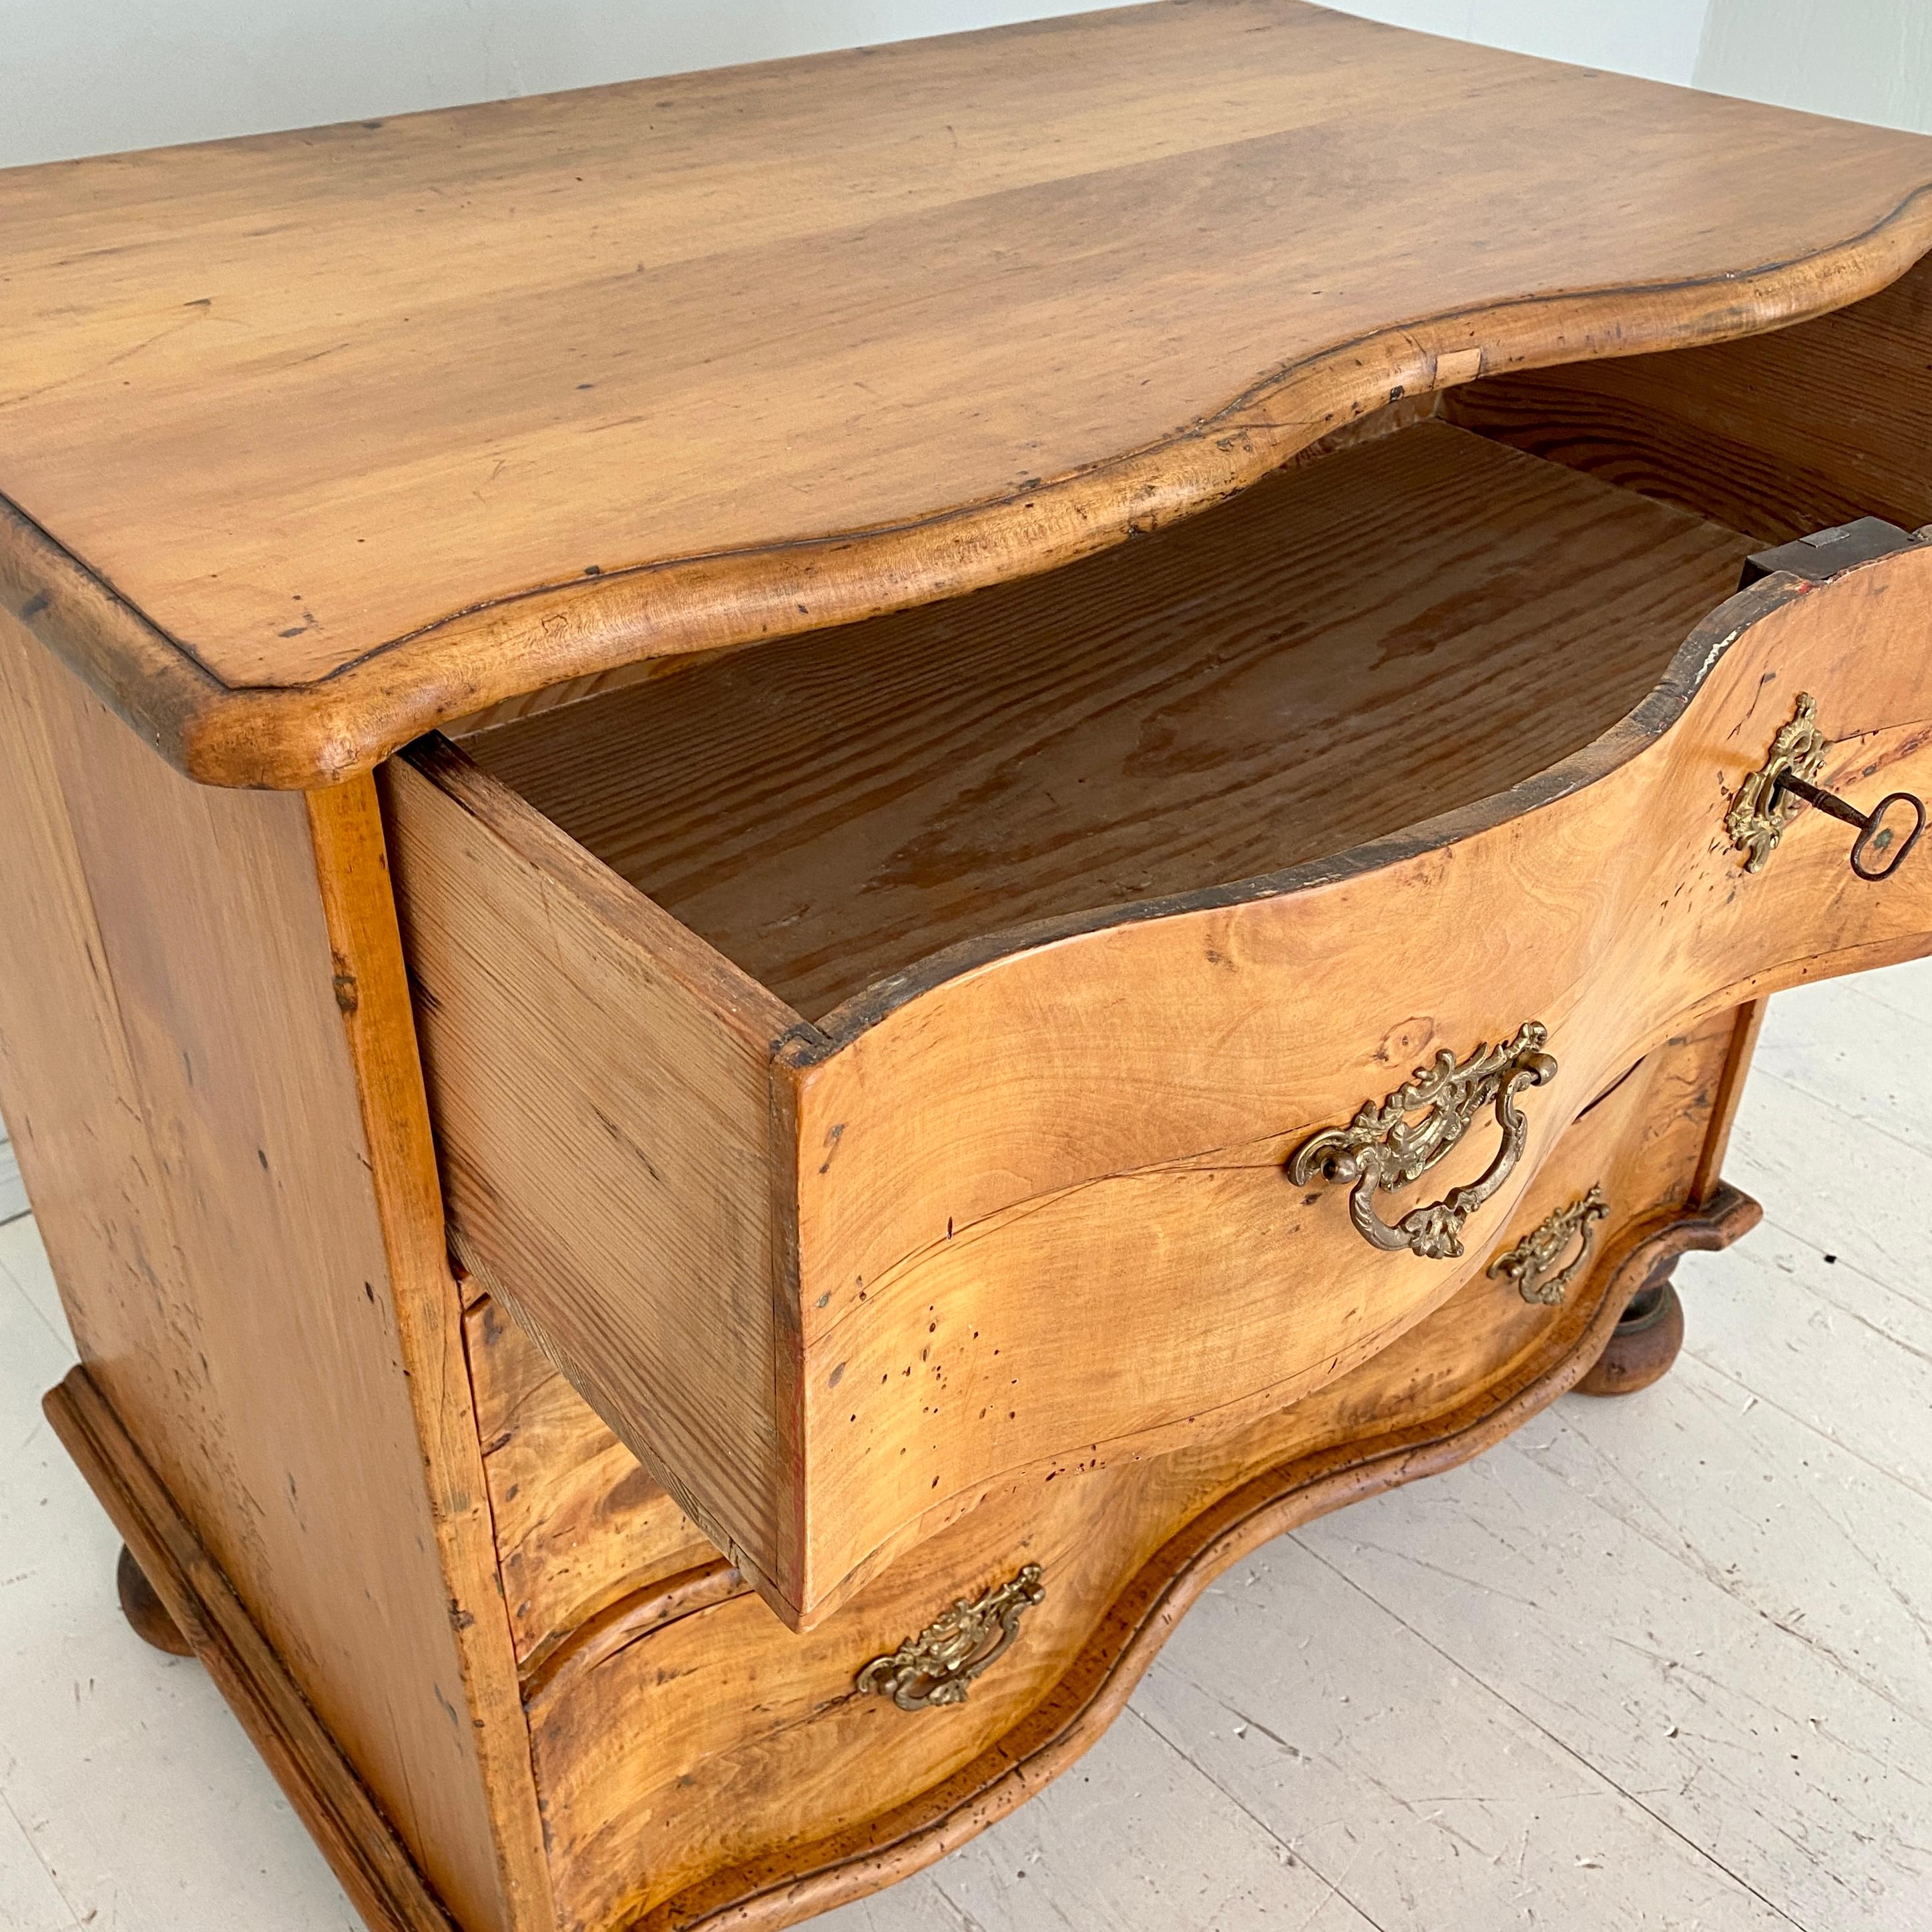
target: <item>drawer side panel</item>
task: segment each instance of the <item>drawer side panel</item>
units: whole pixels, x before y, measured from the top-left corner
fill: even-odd
[[[394,862],[452,1238],[458,1256],[530,1330],[680,1504],[785,1612],[796,1540],[786,1467],[787,1364],[794,1353],[775,1309],[770,1030],[786,1012],[715,972],[695,942],[614,879],[622,901],[602,903],[595,862],[452,752],[389,766],[386,788]]]

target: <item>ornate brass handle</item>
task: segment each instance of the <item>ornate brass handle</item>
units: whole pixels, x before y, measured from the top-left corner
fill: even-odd
[[[1325,1129],[1300,1145],[1286,1166],[1290,1180],[1304,1186],[1316,1178],[1351,1186],[1349,1212],[1354,1226],[1372,1246],[1430,1258],[1455,1258],[1463,1254],[1460,1234],[1468,1216],[1497,1191],[1516,1165],[1527,1143],[1528,1125],[1514,1104],[1519,1089],[1546,1084],[1557,1072],[1557,1061],[1544,1050],[1548,1031],[1541,1022],[1529,1022],[1507,1044],[1480,1047],[1460,1064],[1448,1049],[1381,1102],[1366,1102],[1347,1126]],[[1413,1210],[1391,1226],[1376,1213],[1374,1196],[1414,1181],[1460,1142],[1478,1113],[1492,1105],[1503,1144],[1490,1167],[1475,1182],[1452,1189],[1443,1199]]]
[[[1584,1196],[1553,1212],[1520,1242],[1496,1258],[1486,1271],[1489,1278],[1506,1278],[1515,1282],[1525,1302],[1553,1306],[1562,1303],[1568,1286],[1585,1266],[1592,1249],[1595,1222],[1607,1216],[1610,1208],[1599,1184],[1593,1184]],[[1548,1272],[1573,1240],[1578,1243],[1575,1255],[1561,1271],[1552,1275]]]
[[[875,1658],[857,1673],[854,1686],[859,1692],[890,1696],[898,1708],[913,1711],[964,1702],[972,1682],[1012,1644],[1024,1612],[1043,1601],[1046,1594],[1040,1565],[1028,1563],[1010,1580],[989,1590],[976,1601],[962,1598],[895,1652]]]

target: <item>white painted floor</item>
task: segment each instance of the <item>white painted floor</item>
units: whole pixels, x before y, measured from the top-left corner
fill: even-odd
[[[0,1129],[0,1224],[27,1211],[28,1202],[14,1150],[6,1137],[3,1129]]]
[[[1766,1202],[1766,1225],[1730,1252],[1682,1264],[1691,1340],[1673,1375],[1622,1402],[1569,1397],[1474,1466],[1366,1504],[1280,1540],[1223,1578],[1173,1640],[1119,1724],[1074,1770],[1029,1807],[924,1876],[818,1922],[832,1932],[1568,1932],[1932,1930],[1932,961],[1776,1000],[1733,1146],[1730,1177]],[[40,1418],[38,1396],[68,1366],[70,1347],[31,1220],[0,1226],[0,1926],[9,1932],[350,1932],[356,1923],[340,1892],[197,1667],[146,1651],[121,1622],[111,1586],[117,1540]]]

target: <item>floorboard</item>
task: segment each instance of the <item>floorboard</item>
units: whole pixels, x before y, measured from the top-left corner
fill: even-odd
[[[1357,1579],[1319,1534],[1287,1542],[1243,1568],[1200,1606],[1142,1688],[1138,1702],[1177,1753],[1185,1753],[1245,1809],[1268,1821],[1296,1851],[1382,1928],[1616,1925],[1661,1928],[1686,1923],[1772,1929],[1786,1923],[1706,1854],[1660,1826],[1654,1814],[1515,1701],[1508,1673],[1476,1670],[1396,1591]],[[1492,1607],[1501,1618],[1538,1614],[1530,1597],[1501,1590]]]
[[[0,1227],[0,1927],[92,1932],[361,1932],[360,1922],[234,1719],[198,1666],[154,1653],[132,1635],[116,1603],[112,1574],[120,1541],[40,1414],[38,1394],[64,1373],[73,1354],[31,1218]]]
[[[28,1204],[14,1152],[4,1132],[0,1132],[0,1225],[27,1212]]]

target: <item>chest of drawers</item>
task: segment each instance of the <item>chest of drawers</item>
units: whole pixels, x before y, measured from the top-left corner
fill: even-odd
[[[128,1543],[130,1606],[207,1664],[373,1926],[519,1932],[786,1924],[936,1858],[1074,1759],[1219,1568],[1294,1522],[1472,1455],[1577,1382],[1608,1394],[1662,1372],[1679,1333],[1671,1263],[1751,1223],[1720,1164],[1762,1000],[1782,986],[1932,951],[1932,859],[1914,849],[1931,770],[1932,143],[1431,40],[1279,0],[1213,0],[553,98],[0,175],[0,1095],[83,1357],[49,1412]]]

